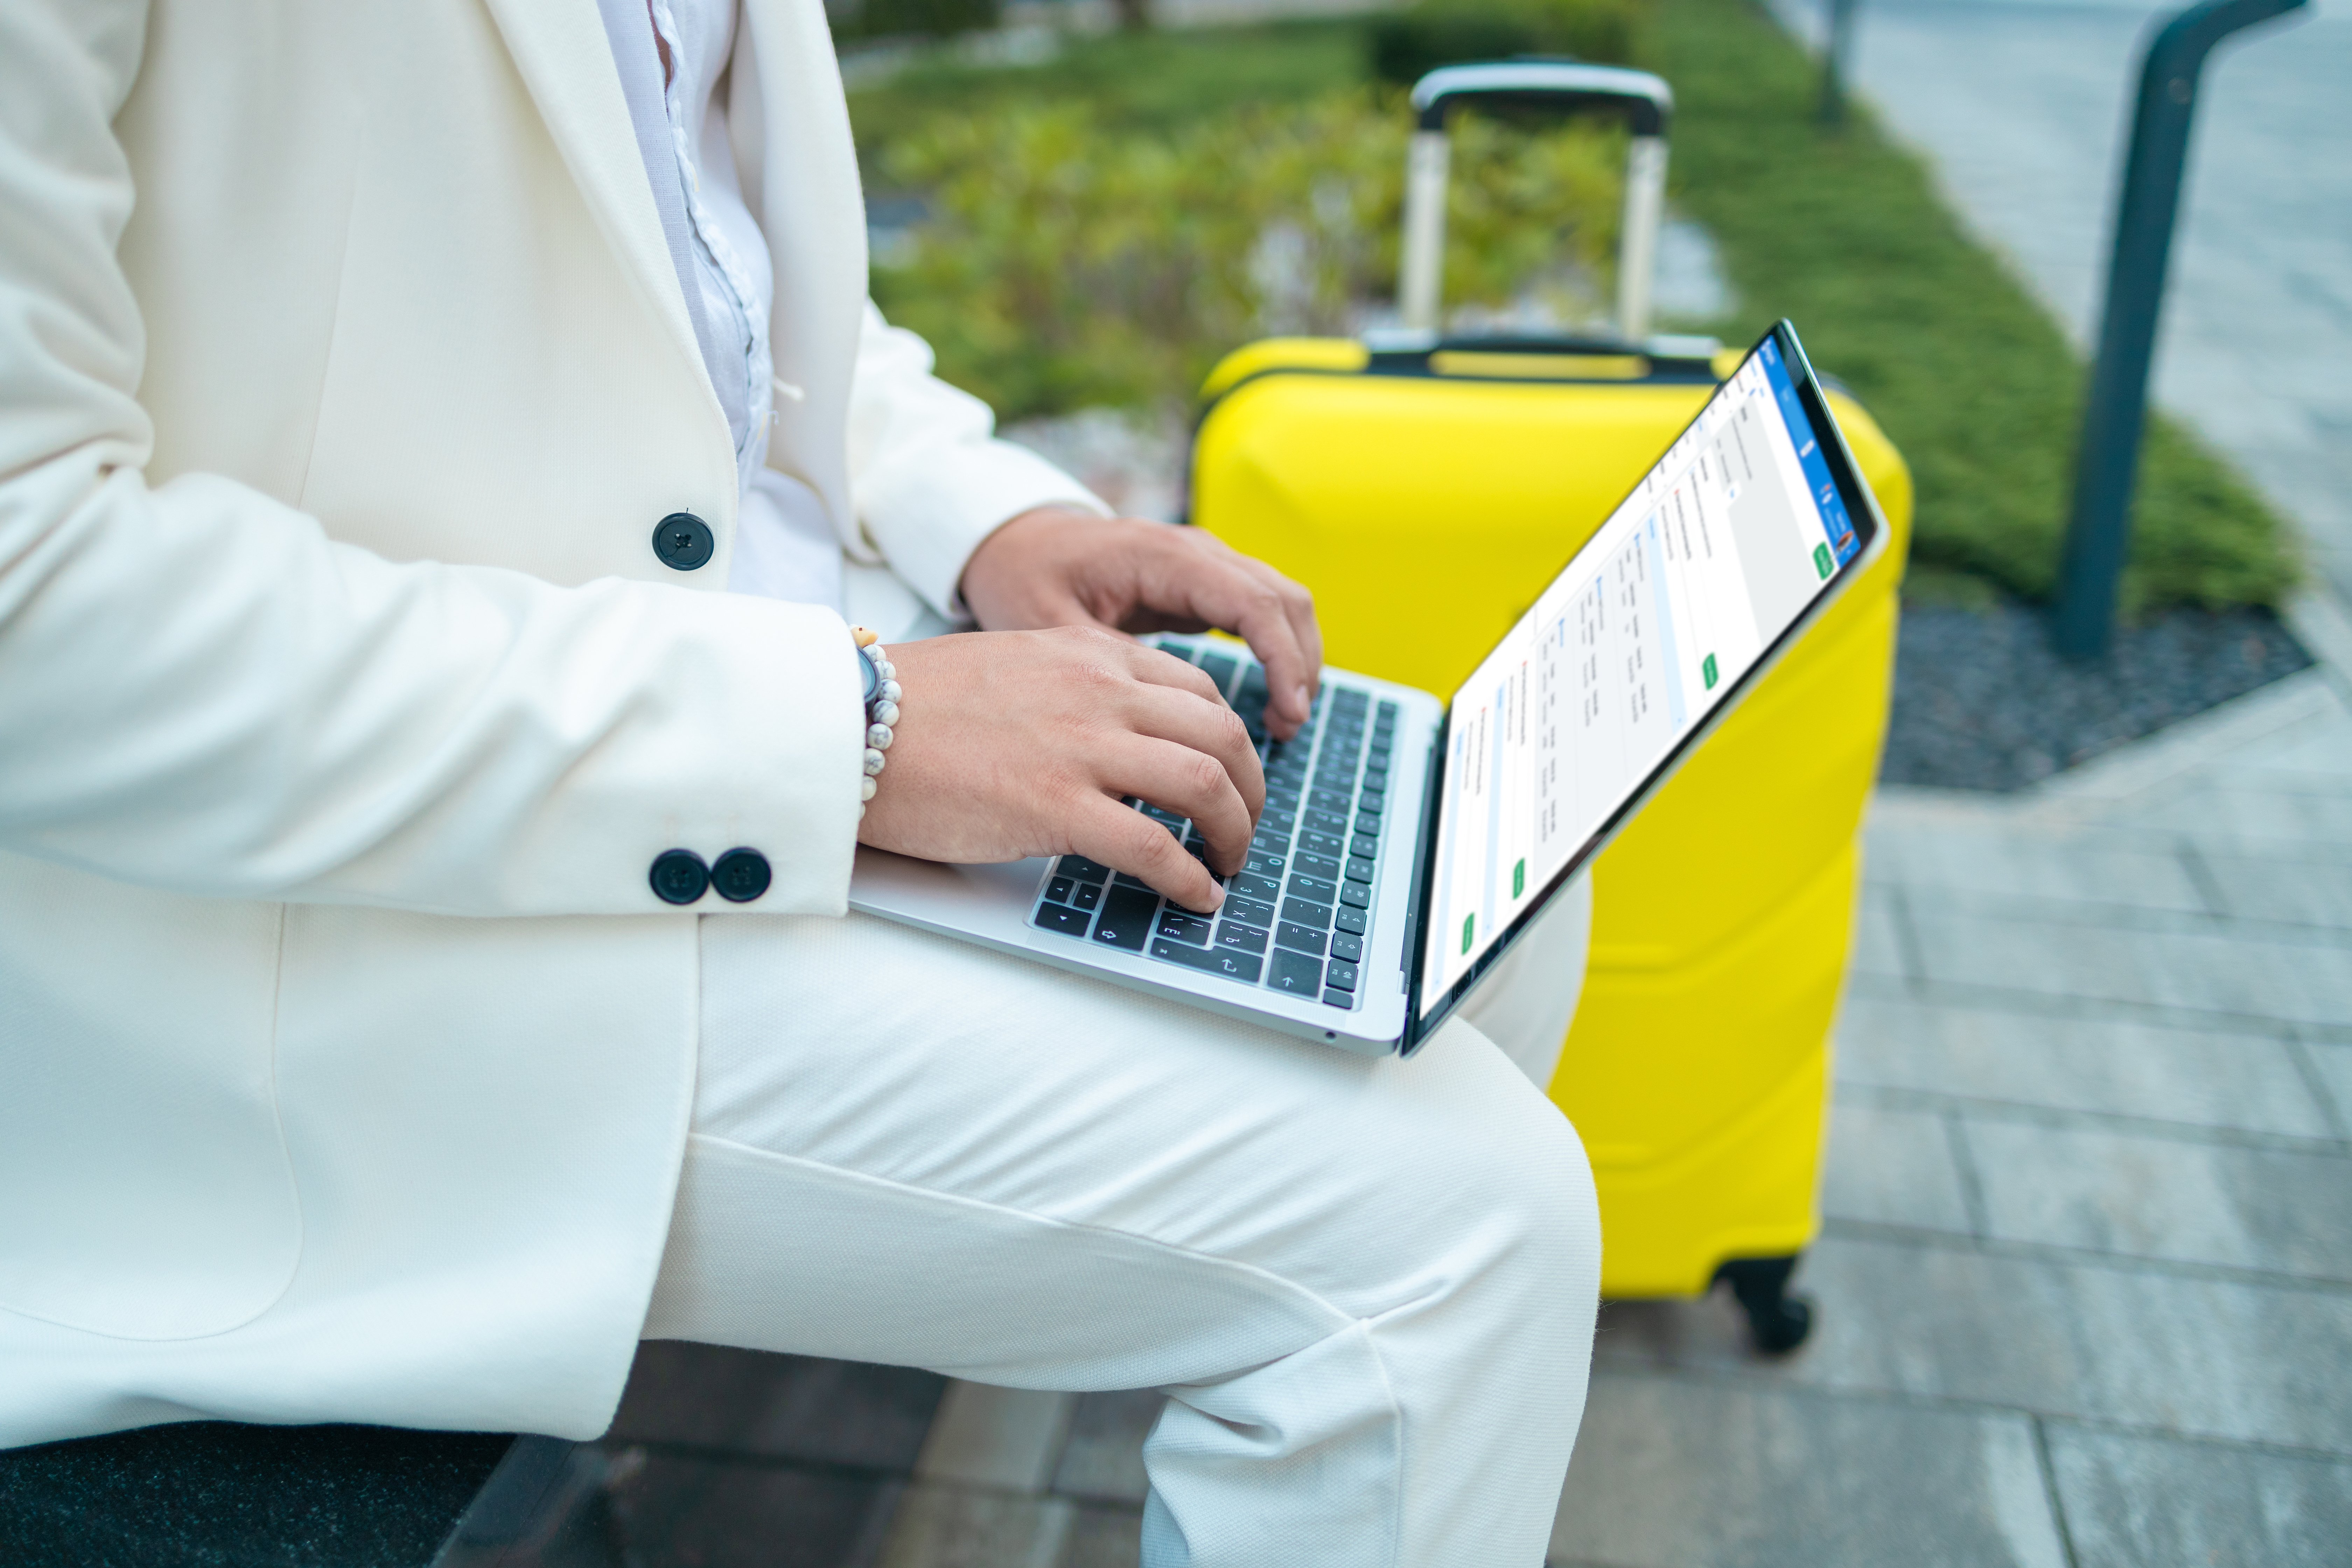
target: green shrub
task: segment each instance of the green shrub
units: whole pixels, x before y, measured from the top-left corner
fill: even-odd
[[[1169,133],[1114,128],[1081,103],[938,118],[894,137],[883,159],[887,184],[924,195],[931,209],[903,259],[875,268],[875,292],[887,312],[931,340],[946,376],[988,399],[1008,418],[1098,405],[1145,406],[1183,402],[1219,356],[1255,335],[1351,331],[1363,302],[1392,290],[1408,113],[1391,96],[1354,89],[1291,109],[1257,108]],[[1529,133],[1466,117],[1460,128],[1448,227],[1448,299],[1500,306],[1566,258],[1599,273],[1614,249],[1622,142],[1597,127]]]
[[[1910,462],[1916,489],[1916,564],[1986,579],[2020,596],[2042,599],[2053,589],[2069,503],[2085,368],[2048,314],[1996,258],[1969,237],[1937,195],[1928,168],[1888,136],[1864,103],[1832,133],[1815,123],[1818,67],[1752,0],[1665,0],[1659,37],[1661,65],[1677,91],[1674,156],[1678,202],[1717,236],[1742,307],[1722,335],[1744,342],[1783,313],[1796,320],[1814,362],[1849,384]],[[2176,605],[2275,604],[2296,579],[2298,566],[2284,528],[2248,485],[2185,426],[2151,409],[2122,598],[2128,612]]]
[[[914,36],[943,37],[996,27],[1001,16],[1001,0],[861,0],[834,26],[837,36],[844,38],[879,38]]]
[[[1606,63],[1634,63],[1643,51],[1648,18],[1646,0],[1423,0],[1407,11],[1374,18],[1368,28],[1375,79],[1406,87],[1438,66],[1533,54],[1558,55]]]

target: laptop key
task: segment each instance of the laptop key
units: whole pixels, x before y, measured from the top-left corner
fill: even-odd
[[[1098,905],[1103,890],[1102,885],[1097,883],[1081,882],[1075,886],[1073,898],[1069,900],[1077,910],[1092,912]]]
[[[1355,1005],[1354,998],[1350,993],[1331,987],[1324,992],[1322,999],[1326,1005],[1344,1010],[1352,1010]]]
[[[1267,931],[1228,919],[1218,921],[1215,932],[1215,945],[1225,949],[1254,953],[1264,953],[1269,939]]]
[[[1357,989],[1358,973],[1356,963],[1334,959],[1327,967],[1325,977],[1327,985],[1351,993]]]
[[[1360,936],[1338,931],[1331,937],[1329,952],[1333,957],[1359,963],[1362,957],[1363,939]]]
[[[1378,852],[1378,840],[1372,834],[1360,831],[1351,838],[1349,851],[1351,857],[1376,857]]]
[[[1055,876],[1049,882],[1045,897],[1055,901],[1066,903],[1069,901],[1074,885],[1072,879],[1066,876]]]
[[[1310,852],[1302,852],[1292,858],[1291,867],[1293,873],[1336,880],[1339,874],[1339,864],[1334,858]]]
[[[1328,858],[1338,858],[1345,854],[1344,824],[1339,824],[1328,832],[1319,828],[1305,828],[1298,837],[1297,845],[1300,850],[1324,855]]]
[[[1352,882],[1369,883],[1374,879],[1375,862],[1369,858],[1359,855],[1350,857],[1345,873],[1347,879]]]
[[[1338,890],[1338,885],[1334,880],[1304,875],[1294,871],[1288,880],[1288,890],[1293,896],[1307,898],[1319,904],[1330,905]]]
[[[1339,789],[1318,788],[1309,792],[1306,801],[1311,811],[1317,810],[1343,815],[1350,808],[1352,803],[1348,794]]]
[[[1069,876],[1077,881],[1099,883],[1107,879],[1111,874],[1108,868],[1082,855],[1066,854],[1060,858],[1056,869],[1061,874]]]
[[[1248,898],[1228,897],[1218,911],[1221,916],[1240,921],[1244,923],[1270,929],[1275,921],[1275,905]]]
[[[1363,909],[1342,907],[1338,910],[1334,923],[1340,931],[1360,936],[1366,932],[1369,916]]]
[[[1143,952],[1150,932],[1154,914],[1159,903],[1159,894],[1147,889],[1142,890],[1114,885],[1106,899],[1093,934],[1096,942],[1138,952]]]
[[[1087,933],[1090,916],[1083,911],[1055,903],[1040,903],[1033,918],[1033,923],[1042,930],[1083,939]]]
[[[1276,950],[1273,954],[1267,978],[1267,986],[1276,990],[1316,997],[1321,991],[1323,963],[1319,958],[1286,950]]]
[[[1361,882],[1349,881],[1342,884],[1339,889],[1339,898],[1342,904],[1362,909],[1369,907],[1370,894],[1368,887]]]
[[[1195,946],[1206,946],[1210,941],[1212,928],[1209,921],[1171,908],[1161,910],[1155,935]]]
[[[1277,876],[1259,873],[1252,869],[1234,879],[1231,888],[1233,893],[1248,899],[1272,900],[1280,896],[1280,883]]]
[[[1246,952],[1217,948],[1202,949],[1195,948],[1161,939],[1151,943],[1150,955],[1155,958],[1174,963],[1206,973],[1218,974],[1251,984],[1256,984],[1262,972],[1263,960]]]
[[[1271,878],[1279,878],[1286,868],[1286,856],[1283,851],[1262,848],[1254,840],[1253,848],[1246,858],[1244,869],[1246,873]]]
[[[1229,689],[1239,665],[1234,658],[1218,654],[1202,651],[1197,660],[1199,668],[1217,685],[1221,694]]]
[[[1286,921],[1319,929],[1328,929],[1332,921],[1331,908],[1294,897],[1285,900],[1281,909],[1281,918]]]
[[[1285,920],[1276,926],[1276,943],[1279,947],[1320,956],[1325,951],[1326,936],[1322,930]]]
[[[1146,882],[1124,872],[1116,874],[1113,879],[1114,888],[1149,892],[1153,891]]]
[[[1346,811],[1334,812],[1319,808],[1309,808],[1301,814],[1301,832],[1307,834],[1344,835],[1348,826]],[[1335,855],[1343,852],[1339,848],[1319,851]],[[1315,847],[1311,843],[1304,847]]]

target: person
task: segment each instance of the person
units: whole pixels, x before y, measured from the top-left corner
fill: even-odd
[[[1293,734],[1317,689],[1321,647],[1308,595],[1199,531],[1123,518],[993,427],[866,298],[861,197],[838,71],[819,0],[362,0],[330,6],[12,0],[0,13],[0,1446],[195,1417],[597,1434],[646,1336],[920,1365],[1008,1385],[1168,1390],[1148,1452],[1147,1563],[1536,1563],[1581,1413],[1598,1281],[1591,1177],[1571,1128],[1539,1093],[1582,974],[1583,907],[1573,900],[1414,1058],[1370,1060],[845,912],[857,843],[968,862],[1077,849],[1205,909],[1217,884],[1120,798],[1142,795],[1201,822],[1220,871],[1239,862],[1264,786],[1241,724],[1191,668],[1126,633],[1210,625],[1243,635],[1273,674],[1267,726]],[[903,710],[868,802],[858,658],[845,616],[883,631]],[[689,903],[648,870],[670,850],[734,868]]]

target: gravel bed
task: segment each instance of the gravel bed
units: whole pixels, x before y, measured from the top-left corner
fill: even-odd
[[[2170,611],[2117,630],[2109,657],[2097,664],[2078,666],[2060,658],[2050,647],[2043,611],[2011,603],[1980,610],[1906,604],[1903,609],[1891,721],[1881,777],[1886,783],[2010,792],[2310,666],[2311,658],[2273,615],[2260,611]]]

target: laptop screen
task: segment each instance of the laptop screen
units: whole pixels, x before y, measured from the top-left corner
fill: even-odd
[[[1451,700],[1421,995],[1424,1011],[1438,1004],[1642,787],[1689,731],[1702,721],[1858,553],[1862,544],[1806,413],[1777,334],[1769,335]]]

